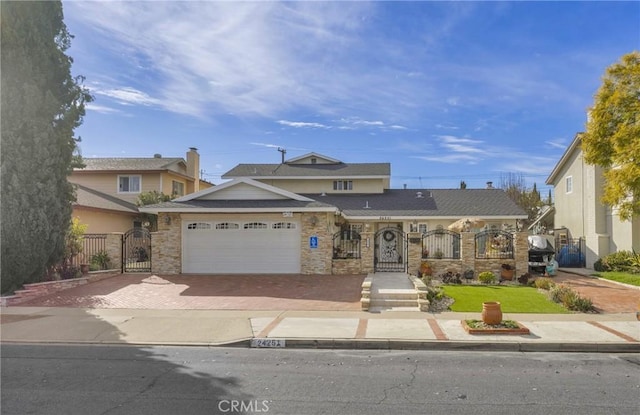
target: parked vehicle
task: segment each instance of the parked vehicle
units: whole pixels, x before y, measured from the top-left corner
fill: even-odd
[[[547,266],[551,263],[555,254],[555,249],[549,240],[543,236],[539,235],[530,235],[528,238],[529,249],[528,253],[529,261],[528,263],[530,272],[544,274]]]

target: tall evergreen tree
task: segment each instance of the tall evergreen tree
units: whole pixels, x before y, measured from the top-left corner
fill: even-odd
[[[1,288],[2,292],[14,289],[25,283],[41,280],[47,268],[63,257],[65,236],[71,220],[71,204],[74,199],[74,190],[66,179],[77,159],[77,139],[74,135],[74,129],[79,126],[85,113],[83,105],[93,99],[82,85],[82,79],[71,77],[72,59],[66,54],[71,38],[63,21],[62,5],[60,1],[23,2],[18,1],[1,1],[1,33],[1,158]]]

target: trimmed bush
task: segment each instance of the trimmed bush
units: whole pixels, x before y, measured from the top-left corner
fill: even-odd
[[[481,272],[478,276],[478,280],[483,283],[486,284],[491,284],[495,282],[496,281],[496,277],[494,273],[489,271]]]
[[[549,278],[545,277],[541,278],[539,278],[534,281],[534,286],[539,289],[548,290],[550,290],[553,286],[557,285]]]

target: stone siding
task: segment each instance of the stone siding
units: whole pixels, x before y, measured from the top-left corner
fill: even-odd
[[[152,269],[152,273],[157,274],[173,275],[181,273],[182,249],[182,223],[180,214],[174,213],[160,213],[158,216],[158,231],[153,233],[151,239],[151,249],[152,253],[151,257]]]
[[[301,273],[310,275],[317,274],[331,274],[332,270],[333,234],[332,230],[333,226],[332,215],[325,213],[301,213]],[[310,248],[310,239],[313,235],[318,238],[318,244],[317,248]]]

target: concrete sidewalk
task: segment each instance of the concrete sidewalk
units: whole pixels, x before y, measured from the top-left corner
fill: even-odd
[[[504,314],[504,319],[516,320],[530,329],[529,335],[470,335],[463,329],[461,321],[467,319],[481,319],[480,313],[427,313],[415,311],[374,313],[342,311],[285,311],[177,310],[112,309],[91,309],[48,307],[11,307],[1,309],[1,342],[36,343],[74,343],[152,345],[232,346],[270,345],[281,347],[381,349],[472,350],[529,351],[640,352],[640,325],[634,313],[614,314]],[[258,342],[254,339],[284,340],[284,342]]]

